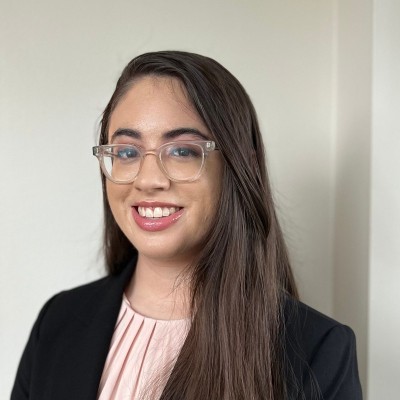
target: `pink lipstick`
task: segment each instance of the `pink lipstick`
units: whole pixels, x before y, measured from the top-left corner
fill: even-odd
[[[178,209],[179,207],[169,204],[164,203],[142,202],[132,207],[132,212],[133,218],[138,226],[142,229],[146,231],[153,232],[160,231],[168,228],[174,224],[183,214],[183,210],[182,208],[168,216],[157,217],[155,218],[143,216],[139,214],[138,209],[139,207],[155,209],[156,208],[170,208],[172,207]]]

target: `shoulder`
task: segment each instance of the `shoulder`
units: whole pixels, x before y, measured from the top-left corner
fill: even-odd
[[[108,287],[112,284],[113,276],[107,276],[97,280],[69,289],[63,291],[56,294],[51,298],[48,301],[45,305],[44,308],[50,309],[56,307],[58,311],[76,309],[74,306],[82,307],[82,303],[86,302],[94,297],[98,297],[105,291],[107,291]]]
[[[93,390],[97,390],[97,379],[104,361],[120,307],[123,291],[132,274],[135,262],[125,267],[118,275],[106,277],[90,283],[57,294],[47,301],[43,307],[33,327],[19,365],[12,393],[11,399],[30,398],[77,398],[75,394],[77,387],[70,386],[67,382],[81,382],[83,376],[95,386]],[[90,389],[91,385],[83,385],[82,389]],[[70,376],[70,381],[66,382],[64,376]],[[70,396],[65,393],[75,393]],[[90,398],[83,395],[80,398]],[[83,370],[87,371],[86,375]]]
[[[290,299],[287,303],[285,309],[286,349],[288,372],[297,386],[303,387],[310,397],[318,399],[318,395],[326,399],[351,399],[356,400],[361,399],[361,391],[358,373],[356,351],[356,341],[354,333],[351,328],[331,318],[300,302]]]
[[[308,357],[312,357],[315,350],[327,339],[336,339],[338,345],[342,345],[346,343],[355,343],[355,337],[351,328],[327,316],[307,305],[301,302],[291,299],[286,303],[285,314],[285,322],[288,338],[298,342],[301,341],[304,352]]]
[[[76,321],[88,319],[95,310],[95,305],[100,300],[112,281],[112,277],[105,277],[93,282],[60,292],[51,297],[44,305],[40,311],[32,331],[32,335],[39,336],[45,335],[46,336],[54,334],[54,331],[61,331],[65,329],[67,325],[70,326]]]
[[[41,331],[51,329],[58,329],[64,326],[68,325],[72,326],[73,321],[80,322],[87,324],[100,313],[106,314],[119,308],[123,292],[132,274],[134,265],[127,265],[124,270],[117,275],[110,275],[89,283],[67,290],[60,292],[48,300],[43,307],[37,320],[37,326]]]

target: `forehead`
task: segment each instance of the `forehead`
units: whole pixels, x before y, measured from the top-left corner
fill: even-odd
[[[143,135],[156,135],[174,129],[184,127],[192,128],[200,130],[207,134],[208,130],[189,99],[186,91],[183,85],[178,79],[171,77],[162,77],[146,76],[135,81],[119,102],[111,115],[108,134],[110,138],[116,130],[126,128],[135,130],[139,132]]]

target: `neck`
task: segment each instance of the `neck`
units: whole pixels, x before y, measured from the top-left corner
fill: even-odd
[[[133,308],[142,315],[156,319],[161,319],[166,320],[187,318],[190,313],[190,300],[189,279],[186,272],[186,265],[178,265],[167,262],[159,262],[142,257],[139,255],[135,271],[126,292],[126,294]]]

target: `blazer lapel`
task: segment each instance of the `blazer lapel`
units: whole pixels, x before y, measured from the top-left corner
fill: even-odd
[[[65,347],[58,355],[57,365],[62,366],[59,370],[63,371],[63,376],[56,376],[57,382],[52,391],[53,395],[57,393],[53,398],[62,399],[86,400],[91,399],[96,399],[99,384],[120,308],[123,292],[131,277],[136,262],[136,258],[117,276],[109,277],[104,280],[100,286],[87,297],[82,299],[82,303],[75,313],[75,321],[69,321],[66,327],[63,341]]]

